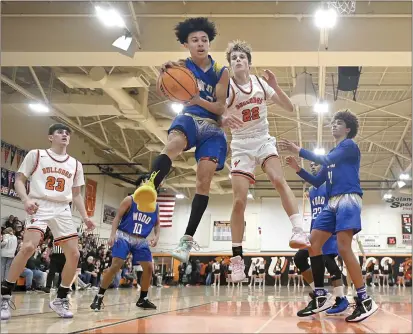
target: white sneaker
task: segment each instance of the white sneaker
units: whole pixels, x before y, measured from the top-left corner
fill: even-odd
[[[232,269],[231,278],[233,283],[237,283],[242,281],[246,278],[245,271],[245,267],[244,260],[240,257],[242,256],[235,256],[237,257],[233,257],[229,260],[231,261]]]
[[[192,236],[184,235],[180,240],[180,242],[177,248],[171,253],[172,257],[178,260],[183,263],[187,263],[189,261],[190,253],[191,249],[193,248],[198,251],[200,248],[198,244],[194,241]]]
[[[308,238],[307,234],[302,231],[293,230],[293,234],[289,242],[289,246],[294,249],[302,249],[310,247],[311,245]]]
[[[11,311],[10,310],[11,306],[10,303],[12,303],[10,295],[5,295],[1,296],[1,320],[6,320],[10,319],[11,315]]]
[[[69,308],[70,304],[68,298],[62,298],[64,299],[56,298],[54,300],[49,303],[49,307],[59,315],[60,317],[65,318],[73,318],[73,314],[70,310]]]

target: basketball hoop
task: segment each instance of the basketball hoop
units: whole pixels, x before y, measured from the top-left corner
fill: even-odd
[[[352,14],[355,12],[356,6],[356,1],[328,1],[327,4],[329,9],[332,8],[336,10],[339,15],[347,15]]]

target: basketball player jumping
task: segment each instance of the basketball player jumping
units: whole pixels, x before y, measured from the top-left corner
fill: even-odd
[[[233,255],[231,259],[233,270],[232,278],[236,282],[245,279],[245,266],[243,260],[242,242],[244,231],[244,216],[247,200],[248,190],[251,183],[255,183],[254,169],[259,165],[264,170],[274,187],[280,193],[282,204],[293,226],[293,234],[289,243],[291,248],[303,248],[309,246],[308,239],[302,228],[302,218],[299,212],[296,198],[284,178],[280,160],[277,151],[275,138],[269,135],[266,100],[270,100],[288,111],[293,111],[293,106],[289,98],[278,85],[276,78],[271,71],[266,71],[266,78],[262,79],[250,74],[251,58],[251,48],[246,42],[236,41],[229,44],[226,55],[234,76],[230,81],[230,90],[227,102],[227,111],[223,123],[231,128],[232,136],[231,148],[232,152],[232,170],[233,208],[231,218],[232,245]],[[243,120],[240,126],[226,123],[234,119]]]
[[[322,251],[325,267],[330,274],[332,284],[334,288],[333,292],[335,297],[335,302],[331,309],[326,311],[326,315],[338,315],[342,313],[348,308],[349,304],[344,292],[344,287],[342,279],[342,274],[335,260],[338,254],[337,241],[336,235],[332,235],[325,243],[322,247]],[[309,190],[309,197],[311,208],[312,218],[310,231],[312,230],[315,220],[327,203],[326,185],[324,182],[319,188],[311,187]],[[315,287],[311,268],[308,263],[309,253],[307,249],[301,249],[294,255],[294,261],[301,272],[305,281],[312,287],[313,291]],[[287,157],[287,164],[298,173],[301,169],[294,157]],[[312,174],[316,177],[322,166],[311,161],[310,165]],[[311,310],[311,302],[308,310],[306,309],[300,311],[297,315],[301,317],[313,314]]]
[[[182,113],[175,118],[168,132],[168,137],[166,145],[163,151],[154,161],[151,172],[157,172],[153,186],[156,190],[169,172],[174,159],[183,152],[195,147],[195,157],[198,162],[196,176],[196,192],[192,204],[191,212],[186,230],[177,248],[171,254],[181,262],[187,262],[189,258],[189,253],[192,247],[198,247],[193,238],[202,217],[207,207],[211,182],[215,171],[223,170],[227,151],[227,144],[225,134],[219,124],[220,116],[224,114],[229,81],[229,73],[227,68],[219,65],[209,55],[209,48],[217,33],[215,25],[206,18],[199,18],[191,18],[179,23],[175,29],[175,34],[179,42],[188,49],[191,57],[178,63],[170,62],[163,65],[163,70],[172,66],[185,66],[192,72],[197,81],[200,93],[191,100],[185,107]],[[138,189],[136,200],[139,202],[148,200],[147,192]]]
[[[322,254],[322,247],[332,234],[337,234],[338,251],[342,257],[353,280],[357,291],[356,306],[353,313],[346,318],[346,322],[357,322],[365,319],[377,311],[378,307],[371,297],[367,295],[366,287],[363,281],[360,265],[353,252],[351,246],[353,235],[361,231],[361,221],[362,191],[359,178],[360,160],[360,150],[356,143],[352,140],[357,134],[359,124],[356,115],[345,109],[334,114],[331,126],[336,145],[327,155],[318,155],[300,147],[285,139],[280,140],[279,145],[281,149],[285,149],[306,159],[322,165],[320,172],[315,177],[301,168],[298,173],[299,176],[314,186],[319,187],[326,181],[326,186],[328,202],[316,219],[314,223],[310,238],[311,244],[309,251],[315,287],[311,305],[307,310],[316,313],[330,309],[333,303],[331,295],[324,288],[324,260]]]
[[[24,204],[24,208],[28,215],[26,219],[26,230],[21,248],[13,261],[7,278],[2,285],[1,290],[2,299],[1,304],[1,320],[10,319],[11,314],[10,309],[11,295],[16,283],[25,266],[27,261],[33,254],[48,226],[53,234],[55,243],[61,247],[66,257],[66,262],[62,274],[62,280],[55,299],[49,303],[49,307],[61,317],[66,318],[72,318],[73,314],[69,309],[69,301],[67,297],[71,282],[76,272],[79,257],[78,242],[78,233],[72,219],[71,208],[68,203],[73,202],[84,222],[91,231],[96,226],[87,215],[81,191],[84,181],[82,164],[67,154],[67,147],[70,141],[71,133],[70,128],[62,124],[55,124],[49,127],[48,138],[51,143],[51,148],[46,150],[40,149],[30,151],[24,159],[18,171],[15,186],[16,191]],[[25,181],[30,180],[30,193],[26,193]]]
[[[105,293],[113,279],[123,265],[129,253],[132,253],[132,265],[140,264],[143,268],[143,272],[141,280],[141,288],[140,297],[135,306],[145,309],[156,309],[156,306],[147,297],[152,275],[152,255],[148,245],[155,247],[159,239],[160,228],[159,213],[158,205],[154,205],[153,208],[145,208],[145,212],[138,204],[134,202],[132,196],[127,196],[121,203],[118,211],[112,223],[112,231],[108,243],[109,247],[113,246],[112,253],[113,260],[111,266],[104,275],[97,295],[95,297],[90,307],[96,311],[100,311]],[[151,232],[154,227],[154,238],[148,242],[146,238]]]

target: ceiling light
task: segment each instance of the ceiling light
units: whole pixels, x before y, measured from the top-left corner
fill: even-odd
[[[250,199],[254,199],[253,195],[250,193],[248,193],[247,198]]]
[[[180,103],[172,103],[171,106],[172,110],[177,114],[179,114],[183,111],[184,107],[184,105]]]
[[[386,200],[387,200],[392,198],[392,194],[391,193],[388,193],[384,194],[383,198]]]
[[[316,11],[315,16],[315,25],[319,28],[332,28],[335,26],[337,19],[337,13],[334,9],[330,8],[331,9],[320,9]]]
[[[325,155],[325,149],[323,148],[315,148],[314,151],[315,154],[318,155]]]
[[[99,6],[95,6],[96,13],[98,18],[102,21],[103,24],[109,27],[114,27],[123,28],[125,27],[125,23],[123,19],[119,13],[114,9],[106,9],[102,8]]]
[[[178,199],[183,199],[186,197],[182,194],[176,194],[175,198],[176,197]]]
[[[31,103],[30,102],[29,107],[32,111],[34,111],[38,113],[48,113],[50,111],[48,107],[45,105],[41,103]]]
[[[405,186],[407,184],[403,181],[397,181],[398,187],[401,188]]]
[[[327,113],[328,111],[328,104],[325,102],[317,102],[314,106],[314,111],[317,113]]]
[[[408,174],[404,173],[403,173],[399,176],[400,180],[409,180],[409,178],[410,178]]]

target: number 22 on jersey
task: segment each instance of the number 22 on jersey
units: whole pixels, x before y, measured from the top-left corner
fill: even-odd
[[[252,120],[256,120],[260,118],[259,111],[259,107],[255,107],[251,109],[246,109],[242,111],[243,121],[244,122],[248,122]]]

